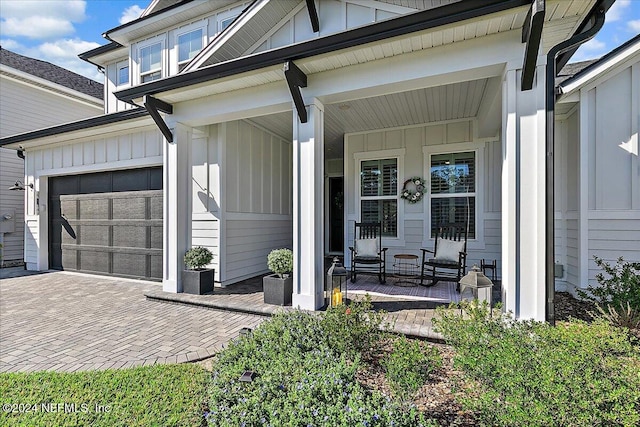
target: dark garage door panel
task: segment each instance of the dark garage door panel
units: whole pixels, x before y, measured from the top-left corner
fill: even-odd
[[[72,269],[80,271],[131,277],[162,278],[162,241],[151,237],[162,231],[162,217],[153,217],[154,211],[152,205],[162,201],[162,190],[146,191],[120,192],[60,196],[62,217],[74,233],[64,233],[61,246],[63,262],[69,259],[70,265],[63,265],[65,269]]]
[[[54,178],[50,180],[50,233],[50,268],[129,277],[162,280],[162,199],[161,180],[161,168],[153,168],[130,171],[121,171]]]

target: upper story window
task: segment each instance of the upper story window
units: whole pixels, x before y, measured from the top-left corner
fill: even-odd
[[[117,86],[120,86],[125,85],[129,83],[129,66],[128,61],[127,61],[117,64],[117,73],[116,82]]]
[[[190,32],[179,35],[177,39],[178,51],[178,61],[179,71],[181,71],[187,64],[189,60],[196,56],[203,46],[203,30],[201,28]]]
[[[142,83],[160,79],[162,72],[162,43],[158,42],[144,47],[140,49],[140,79]]]
[[[219,24],[220,26],[219,31],[221,32],[225,29],[236,19],[237,15],[235,16],[230,17],[220,20]]]

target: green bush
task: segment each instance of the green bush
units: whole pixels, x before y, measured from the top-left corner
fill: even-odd
[[[200,269],[210,263],[213,257],[213,255],[209,249],[202,247],[194,247],[186,252],[184,257],[184,261],[187,266],[191,269]]]
[[[322,332],[322,336],[317,339],[325,342],[335,353],[344,353],[351,357],[367,351],[379,341],[383,335],[383,330],[388,330],[390,325],[384,323],[385,315],[383,311],[373,311],[370,296],[366,295],[364,300],[347,305],[342,304],[328,309],[320,320]]]
[[[439,309],[433,325],[456,350],[455,363],[472,381],[461,403],[468,409],[477,411],[478,419],[487,426],[636,426],[640,424],[640,353],[630,343],[626,333],[599,319],[592,324],[577,321],[552,327],[545,323],[530,321],[514,321],[510,316],[492,313],[486,305],[463,304],[461,310]]]
[[[409,341],[403,335],[394,342],[392,352],[383,360],[382,364],[385,369],[386,375],[390,383],[394,396],[402,402],[407,402],[411,400],[415,394],[425,383],[432,372],[441,366],[442,360],[438,351],[435,347],[430,347],[422,348],[419,341]]]
[[[595,316],[604,318],[616,326],[621,326],[631,328],[637,328],[640,323],[640,263],[625,262],[621,256],[613,266],[600,258],[595,257],[595,264],[605,272],[596,274],[597,286],[590,285],[586,291],[577,290],[578,296],[585,300],[593,302],[597,307],[599,313],[590,313]]]
[[[293,252],[289,249],[284,248],[282,249],[277,249],[273,250],[268,254],[267,261],[267,268],[274,273],[283,278],[285,274],[291,273],[293,270]]]
[[[331,310],[324,315],[316,315],[299,311],[278,314],[247,336],[241,337],[220,353],[214,368],[213,381],[209,394],[209,406],[206,417],[210,425],[221,426],[310,426],[385,426],[389,425],[402,426],[436,425],[425,420],[415,407],[403,408],[378,392],[369,390],[357,382],[356,373],[361,363],[360,353],[354,352],[341,352],[347,345],[338,343],[325,328],[334,328],[339,319],[345,322],[354,312],[361,313],[366,312],[366,304],[355,303],[349,313],[346,308]],[[251,383],[240,382],[239,378],[246,369],[258,373]],[[345,331],[339,330],[340,335],[350,343],[354,339]],[[362,332],[363,326],[358,336],[373,334]]]

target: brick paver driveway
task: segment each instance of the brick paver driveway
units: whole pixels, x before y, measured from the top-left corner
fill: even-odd
[[[242,327],[255,328],[266,317],[148,301],[142,293],[154,289],[160,289],[160,285],[149,282],[139,282],[59,272],[41,274],[0,280],[0,372],[46,370],[69,371],[116,368],[165,363],[178,363],[207,357],[219,351],[224,343],[237,336]]]

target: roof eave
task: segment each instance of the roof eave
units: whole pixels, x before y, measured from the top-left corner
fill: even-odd
[[[530,5],[530,0],[468,0],[391,19],[332,35],[311,40],[269,51],[213,65],[184,74],[180,74],[115,92],[116,97],[125,102],[130,102],[145,95],[151,95],[233,75],[255,70],[283,63],[288,60],[295,60],[314,56],[385,39],[445,25],[515,8]]]
[[[19,148],[19,144],[39,139],[102,126],[124,121],[138,119],[149,115],[145,108],[137,108],[106,115],[102,115],[90,118],[46,128],[10,136],[0,139],[0,147],[12,148],[16,149]]]
[[[613,66],[640,51],[640,35],[637,35],[620,46],[608,53],[592,64],[586,67],[582,70],[560,84],[559,87],[562,93],[562,98],[579,89]]]

